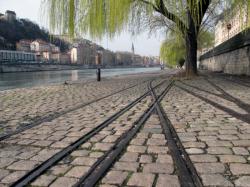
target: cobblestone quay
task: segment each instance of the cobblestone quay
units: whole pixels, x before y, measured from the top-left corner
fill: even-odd
[[[46,161],[59,152],[66,148],[81,137],[86,135],[100,124],[148,91],[148,83],[153,80],[153,86],[161,84],[156,90],[158,96],[170,82],[170,74],[174,74],[174,70],[155,73],[115,77],[103,80],[102,82],[90,81],[61,85],[12,90],[0,92],[0,137],[9,136],[0,140],[0,187],[9,186]],[[171,132],[179,136],[174,140],[189,169],[191,176],[197,176],[197,180],[201,182],[199,186],[233,186],[246,187],[250,185],[250,79],[242,77],[230,77],[213,74],[204,73],[200,76],[192,80],[175,80],[174,84],[159,103],[169,121]],[[181,186],[183,181],[170,148],[159,117],[156,112],[153,112],[115,161],[100,179],[96,186],[106,187],[123,186],[151,186],[164,187]],[[29,184],[29,186],[73,186],[111,149],[113,148],[123,135],[136,125],[138,118],[145,113],[154,102],[150,95],[146,95],[141,101],[98,132],[75,150],[45,171]]]

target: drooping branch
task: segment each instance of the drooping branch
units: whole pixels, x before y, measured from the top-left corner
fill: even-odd
[[[199,2],[197,3],[196,22],[196,31],[199,32],[202,21],[205,14],[208,8],[211,3],[211,0],[199,0]]]
[[[69,5],[69,31],[70,37],[74,37],[75,29],[75,25],[74,27],[75,21],[75,4],[74,0],[70,0]]]
[[[157,8],[156,11],[157,11],[162,14],[170,20],[176,23],[176,25],[182,33],[186,33],[184,32],[188,29],[187,28],[183,21],[181,21],[179,17],[172,13],[168,11],[168,10],[163,1],[164,0],[156,0],[157,2],[157,6],[156,4]]]
[[[150,6],[157,12],[161,14],[167,18],[175,23],[178,28],[182,33],[183,35],[187,29],[187,28],[183,21],[181,21],[179,17],[172,13],[168,11],[168,10],[163,1],[164,0],[156,0],[156,3],[155,4],[146,0],[138,0],[139,1]],[[133,0],[135,1],[137,0],[135,0]]]

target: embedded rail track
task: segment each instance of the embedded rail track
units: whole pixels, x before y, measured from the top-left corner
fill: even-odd
[[[178,85],[175,86],[182,90],[200,99],[213,106],[214,106],[214,107],[226,112],[227,113],[240,120],[247,123],[250,123],[250,115],[248,114],[243,114],[236,112],[235,111],[220,104],[199,94],[195,92],[183,87],[184,86]],[[242,103],[238,103],[238,105],[242,105]]]
[[[106,127],[108,126],[143,100],[151,96],[152,100],[151,104],[147,108],[129,128],[115,141],[113,146],[108,149],[89,169],[79,180],[74,186],[92,187],[98,184],[101,180],[122,154],[130,142],[142,128],[151,115],[156,112],[159,118],[162,129],[168,144],[166,146],[168,147],[170,154],[173,159],[176,170],[179,180],[181,186],[186,187],[201,187],[203,186],[194,166],[184,148],[174,128],[163,109],[161,105],[161,101],[175,83],[172,79],[168,81],[164,80],[152,88],[152,80],[148,84],[148,91],[141,96],[113,115],[67,147],[63,149],[47,160],[28,172],[21,178],[11,185],[16,187],[27,186],[36,179],[58,163],[93,137]],[[159,89],[157,92],[154,90]]]
[[[12,136],[20,133],[37,126],[41,125],[42,123],[51,121],[62,116],[66,114],[74,111],[85,107],[102,100],[115,95],[123,92],[133,88],[141,84],[144,84],[151,80],[148,80],[131,86],[114,92],[110,94],[104,96],[88,102],[86,103],[81,104],[75,107],[68,109],[64,111],[55,113],[48,116],[46,116],[40,119],[35,120],[31,123],[15,130],[4,134],[0,135],[0,141],[2,141]]]
[[[204,76],[204,80],[205,80],[214,88],[220,93],[218,94],[214,93],[210,91],[203,89],[193,85],[191,85],[182,81],[179,81],[179,82],[188,87],[193,88],[200,91],[208,94],[211,95],[215,96],[219,98],[224,99],[231,102],[235,104],[239,107],[243,109],[249,113],[250,113],[250,104],[246,103],[230,94],[222,88],[215,83],[208,78],[210,77]]]
[[[227,81],[233,82],[240,85],[245,87],[250,88],[250,81],[245,80],[241,79],[240,78],[236,76],[224,75],[222,75],[218,76],[222,79],[226,80]]]
[[[17,187],[29,185],[29,184],[56,164],[83,144],[93,137],[99,132],[117,119],[132,108],[139,103],[148,96],[150,95],[150,90],[149,90],[141,96],[116,113],[107,119],[96,127],[90,131],[85,135],[79,138],[79,139],[72,143],[68,146],[60,151],[50,158],[34,168],[27,173],[21,178],[11,185]],[[143,116],[144,117],[141,117],[139,121],[142,119],[145,121],[154,109],[154,103]],[[164,80],[154,87],[154,90],[164,84]],[[160,98],[162,98],[167,92],[169,88],[169,85],[162,94]],[[122,135],[122,137],[118,139],[122,142],[125,135]],[[131,131],[130,131],[125,134],[130,136],[132,135]],[[134,131],[135,127],[134,127],[130,130]]]
[[[176,166],[177,172],[181,186],[184,187],[195,187],[193,186],[201,187],[203,186],[201,181],[195,168],[193,164],[185,150],[173,126],[167,116],[165,112],[160,103],[161,99],[157,99],[157,96],[150,83],[149,88],[151,90],[151,94],[156,104],[155,103],[155,108],[160,120],[161,125],[164,132],[165,137],[168,142],[168,147],[173,159]]]
[[[128,144],[135,136],[150,116],[155,109],[156,104],[155,100],[149,107],[147,111],[140,116],[138,120],[134,123],[132,127],[118,139],[113,147],[108,151],[99,159],[97,161],[85,175],[80,179],[78,183],[73,186],[78,187],[92,187],[96,185],[105,174],[107,171],[114,163],[124,150]],[[158,96],[157,101],[162,100],[162,99],[173,85],[173,81],[171,81],[160,95]],[[151,93],[150,89],[148,93]]]

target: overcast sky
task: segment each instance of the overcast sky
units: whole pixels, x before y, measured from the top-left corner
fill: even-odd
[[[105,48],[107,48],[114,51],[131,51],[132,43],[133,41],[135,48],[135,52],[142,55],[152,55],[157,56],[159,53],[160,44],[162,39],[163,39],[162,36],[151,36],[149,37],[148,33],[144,33],[139,35],[135,37],[131,37],[129,33],[124,33],[111,40],[103,39],[103,41],[94,41],[100,44]],[[27,18],[39,24],[40,25],[45,21],[41,19],[41,18],[39,10],[40,10],[40,4],[42,0],[0,0],[0,12],[3,13],[7,10],[12,10],[16,12],[18,18]]]

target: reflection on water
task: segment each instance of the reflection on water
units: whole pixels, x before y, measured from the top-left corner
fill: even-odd
[[[72,70],[71,79],[73,81],[77,81],[78,79],[78,70]]]
[[[88,79],[95,78],[96,74],[96,70],[94,69],[87,69],[85,70],[75,70],[55,71],[33,72],[28,72],[6,73],[0,73],[0,90],[12,89],[17,88],[30,87],[50,84],[61,83],[69,80],[72,81],[84,80]],[[154,68],[128,68],[110,69],[106,69],[102,70],[102,77],[106,77],[134,73],[148,72],[157,71],[159,70],[159,66]]]

